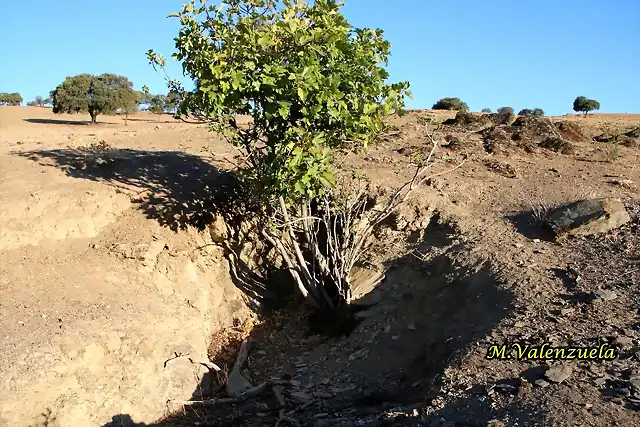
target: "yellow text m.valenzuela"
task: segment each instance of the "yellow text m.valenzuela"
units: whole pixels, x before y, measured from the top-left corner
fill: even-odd
[[[570,346],[554,347],[549,343],[545,343],[541,345],[532,345],[516,342],[510,345],[504,344],[501,345],[495,344],[488,347],[486,355],[486,359],[510,360],[511,359],[526,360],[582,360],[597,361],[612,360],[617,358],[619,354],[617,349],[606,344],[603,344],[598,347],[578,347]]]

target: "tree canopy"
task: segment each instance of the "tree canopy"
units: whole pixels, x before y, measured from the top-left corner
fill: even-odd
[[[469,109],[467,104],[462,101],[458,98],[446,97],[448,98],[443,98],[436,102],[432,107],[432,109],[437,110],[457,110],[468,111]]]
[[[214,129],[229,137],[233,143],[251,153],[251,173],[264,187],[263,194],[312,198],[333,182],[331,170],[331,150],[356,140],[365,146],[376,138],[384,126],[383,117],[402,108],[409,83],[387,84],[388,73],[381,65],[386,63],[391,45],[383,37],[382,30],[358,29],[351,26],[339,11],[341,5],[332,0],[317,0],[311,4],[301,1],[269,2],[262,0],[222,0],[222,7],[209,6],[202,2],[191,1],[175,16],[180,18],[181,30],[176,40],[176,59],[182,63],[185,73],[195,81],[196,89],[187,94],[174,81],[169,85],[175,93],[185,95],[176,114],[199,114],[212,123]],[[235,121],[236,114],[253,116],[253,129],[246,131],[240,128]],[[148,57],[151,63],[162,66],[165,60],[149,50]],[[264,149],[254,150],[254,144],[265,145]]]
[[[88,112],[91,118],[91,122],[95,124],[98,114],[112,115],[120,111],[127,113],[137,110],[140,101],[138,95],[133,89],[133,83],[123,76],[105,73],[98,76],[84,74],[68,77],[51,92],[54,113],[75,113]]]
[[[539,108],[534,108],[536,109],[522,109],[518,114],[518,115],[523,116],[529,116],[540,117],[544,116],[544,112],[543,110]]]
[[[599,110],[600,108],[600,104],[597,100],[589,99],[583,96],[578,96],[574,101],[573,106],[573,110],[577,112],[583,112],[586,116],[590,111]]]
[[[11,106],[19,106],[23,101],[23,100],[22,96],[18,93],[0,93],[0,105]]]

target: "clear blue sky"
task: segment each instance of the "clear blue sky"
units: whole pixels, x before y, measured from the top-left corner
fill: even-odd
[[[389,69],[392,80],[409,80],[415,99],[408,104],[413,108],[428,108],[439,98],[449,96],[460,97],[474,110],[510,105],[515,109],[539,107],[554,115],[570,112],[574,97],[581,95],[600,100],[602,112],[640,112],[640,0],[539,0],[535,1],[477,0],[345,0],[343,12],[356,27],[381,27],[393,46]],[[139,89],[146,83],[153,92],[166,92],[163,80],[148,64],[144,53],[150,48],[168,57],[173,48],[173,39],[178,32],[177,19],[166,19],[167,14],[180,10],[182,0],[120,0],[98,1],[76,0],[33,0],[29,1],[3,1],[0,10],[0,27],[2,34],[0,45],[0,92],[20,92],[27,101],[38,95],[45,96],[67,76],[85,72],[97,74],[107,72],[127,75]],[[168,68],[172,78],[181,78],[181,67],[174,63]]]

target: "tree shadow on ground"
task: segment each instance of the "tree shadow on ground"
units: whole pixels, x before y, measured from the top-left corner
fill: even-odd
[[[538,219],[532,210],[509,214],[504,218],[514,226],[517,232],[530,239],[537,239],[549,242],[554,241],[555,235],[551,229],[541,220]]]
[[[306,312],[294,306],[280,312],[251,333],[252,348],[245,375],[256,385],[273,378],[291,378],[303,400],[296,402],[296,396],[286,391],[287,411],[296,410],[291,416],[304,426],[320,425],[335,426],[375,426],[386,425],[409,426],[485,426],[493,419],[508,419],[515,425],[529,426],[544,425],[544,415],[542,408],[534,408],[515,397],[510,404],[496,408],[484,387],[477,386],[457,399],[449,399],[443,408],[423,412],[421,416],[383,424],[377,415],[396,408],[425,410],[447,381],[444,371],[459,364],[514,308],[512,295],[499,285],[501,280],[490,261],[476,258],[471,263],[470,247],[446,237],[453,230],[433,220],[418,248],[422,254],[431,255],[428,261],[409,254],[388,262],[386,277],[379,287],[381,296],[373,306],[358,314],[362,321],[349,336],[340,338],[309,335],[303,320]],[[238,404],[218,404],[210,407],[192,406],[150,426],[249,426],[275,425],[279,417],[278,403],[273,392],[268,392]],[[138,426],[128,415],[118,415],[103,427]],[[199,400],[206,385],[204,380],[192,399]]]
[[[26,122],[38,124],[45,124],[68,125],[78,125],[87,126],[91,124],[91,122],[86,120],[73,120],[51,119],[29,118],[25,119],[22,119]]]
[[[131,196],[133,202],[147,217],[174,231],[184,230],[191,226],[203,232],[217,214],[221,214],[229,224],[236,224],[249,214],[245,198],[237,180],[232,173],[218,169],[205,158],[176,151],[153,151],[89,147],[77,149],[38,150],[12,153],[30,159],[43,165],[60,168],[70,177],[106,183]],[[254,310],[259,310],[266,295],[266,287],[241,260],[236,260],[233,269],[237,274],[233,276],[234,284],[248,296]]]
[[[131,117],[127,120],[137,122],[159,123],[163,123],[167,124],[176,123],[176,121],[174,120],[162,120],[161,117],[153,118],[139,118]]]

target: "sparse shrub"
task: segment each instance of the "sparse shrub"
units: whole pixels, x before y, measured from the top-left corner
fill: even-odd
[[[514,121],[515,115],[512,107],[502,107],[497,110],[497,112],[494,116],[494,123],[500,125],[507,125]]]
[[[589,99],[583,96],[578,96],[574,101],[573,106],[573,110],[577,112],[583,112],[585,116],[591,111],[598,110],[600,109],[600,103],[595,100]]]
[[[492,110],[489,108],[485,108],[480,111],[483,113],[488,113],[488,114],[492,113]]]
[[[266,2],[262,0],[225,0],[221,8],[191,1],[177,14],[182,28],[176,40],[176,59],[182,62],[184,73],[195,80],[195,89],[186,93],[176,81],[169,81],[169,87],[183,97],[176,114],[194,116],[206,120],[212,129],[224,135],[246,155],[240,169],[244,183],[261,205],[259,233],[278,251],[302,294],[315,308],[333,308],[350,299],[350,271],[360,257],[374,226],[392,213],[387,209],[368,218],[362,215],[370,209],[371,197],[367,191],[356,191],[354,198],[340,199],[333,170],[333,154],[336,149],[367,145],[376,140],[385,127],[383,117],[402,110],[409,83],[387,84],[388,72],[382,67],[389,54],[390,45],[379,30],[353,28],[340,12],[341,5],[332,0],[315,0],[311,5],[304,2]],[[146,54],[154,67],[163,67],[166,60],[151,50]],[[253,120],[245,127],[237,123],[235,114],[250,115]]]
[[[605,153],[605,158],[608,163],[613,163],[617,161],[622,155],[620,148],[620,145],[616,142],[610,147],[609,147]]]
[[[543,110],[539,108],[534,108],[536,109],[523,109],[517,114],[520,116],[527,116],[542,117],[544,116],[544,112]]]
[[[514,114],[514,111],[512,107],[500,107],[497,111],[498,114]]]
[[[433,105],[432,109],[437,110],[449,110],[468,111],[469,109],[466,103],[457,98],[446,97],[448,98],[443,98],[438,101]]]
[[[99,114],[116,114],[118,110],[129,111],[137,106],[137,101],[133,88],[133,84],[125,77],[113,74],[104,74],[97,76],[89,74],[81,74],[76,76],[68,77],[51,93],[54,113],[72,113],[89,112],[92,123],[96,123],[96,119]]]

